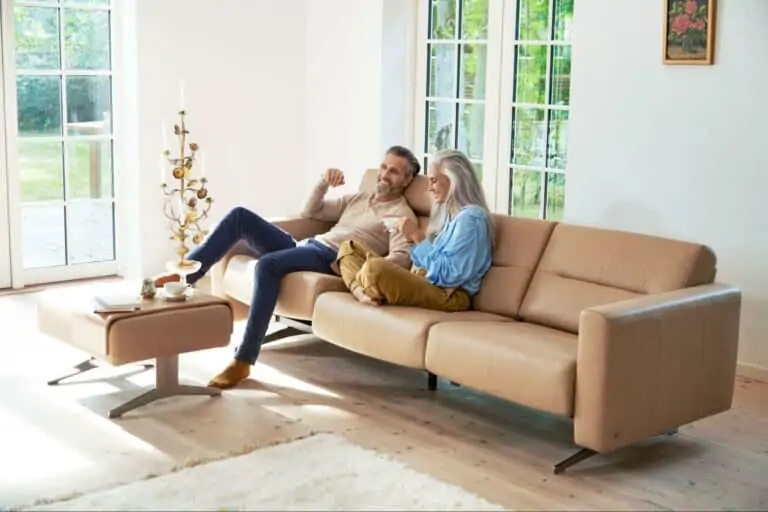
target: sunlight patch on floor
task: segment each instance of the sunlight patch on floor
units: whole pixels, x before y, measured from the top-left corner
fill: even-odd
[[[358,418],[358,415],[336,407],[319,404],[279,404],[277,405],[263,405],[263,408],[284,417],[296,420],[307,417],[306,414],[309,410],[317,415],[313,417],[313,425],[318,426],[322,425],[324,420],[331,420],[342,419],[347,421]]]
[[[263,363],[257,363],[253,372],[257,377],[258,381],[266,385],[292,389],[313,394],[334,398],[343,398],[341,395],[324,388],[296,378],[272,367]]]
[[[22,484],[29,481],[50,479],[75,470],[80,470],[93,464],[93,462],[63,441],[55,438],[30,422],[26,421],[6,410],[0,409],[0,431],[4,434],[0,438],[0,452],[4,461],[13,461],[13,464],[3,464],[0,468],[0,487]]]
[[[305,410],[315,413],[319,416],[329,416],[337,418],[349,418],[349,419],[358,417],[357,414],[332,406],[320,404],[302,404],[300,407]]]

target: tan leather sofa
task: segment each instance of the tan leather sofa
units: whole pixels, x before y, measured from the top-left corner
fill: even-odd
[[[556,473],[594,454],[612,451],[652,436],[678,431],[678,427],[731,408],[736,368],[741,299],[740,291],[732,286],[715,283],[716,257],[708,247],[694,243],[618,231],[496,215],[497,242],[492,266],[470,312],[446,313],[396,306],[375,308],[358,304],[336,277],[300,272],[284,278],[276,315],[296,328],[303,326],[324,340],[371,357],[428,372],[430,389],[436,387],[436,376],[548,413],[573,418],[575,443],[583,449],[555,466]],[[256,258],[238,245],[215,269],[212,279],[214,293],[248,303]],[[408,201],[424,222],[429,209],[425,179],[422,175],[407,190]],[[298,239],[328,229],[328,224],[302,219],[288,219],[278,223]],[[368,171],[360,188],[373,187],[375,171]]]

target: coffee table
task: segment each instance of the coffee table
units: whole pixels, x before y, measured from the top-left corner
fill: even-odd
[[[144,368],[155,368],[155,385],[144,393],[110,410],[107,417],[116,418],[127,412],[160,399],[180,395],[200,395],[217,396],[221,394],[221,389],[204,386],[183,385],[179,383],[178,364],[180,354],[228,345],[233,328],[233,310],[228,301],[194,290],[192,295],[182,302],[169,302],[160,297],[143,300],[141,309],[133,312],[109,313],[94,313],[93,298],[96,293],[115,290],[115,286],[134,286],[138,293],[141,284],[112,284],[54,289],[43,292],[38,300],[38,325],[41,332],[90,354],[90,358],[74,367],[74,371],[47,382],[53,385],[97,367],[99,362],[120,366],[154,359],[154,364],[144,363]]]

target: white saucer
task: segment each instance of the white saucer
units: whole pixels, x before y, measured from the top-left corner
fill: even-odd
[[[187,300],[187,298],[192,296],[192,288],[188,287],[184,293],[177,295],[170,295],[162,288],[158,290],[158,295],[164,300],[170,302],[183,302]]]

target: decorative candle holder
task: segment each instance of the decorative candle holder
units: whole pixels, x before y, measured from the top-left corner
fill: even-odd
[[[174,156],[168,148],[164,150],[163,155],[172,169],[171,174],[175,182],[171,187],[165,181],[165,173],[163,169],[163,182],[161,186],[165,199],[163,210],[165,216],[168,220],[171,233],[170,240],[179,243],[175,251],[178,256],[177,260],[167,262],[167,268],[181,276],[182,282],[186,282],[186,276],[197,271],[201,266],[200,262],[186,259],[189,252],[188,241],[196,245],[202,242],[208,231],[202,227],[202,223],[208,216],[213,200],[209,195],[206,177],[196,177],[193,172],[196,159],[200,146],[195,142],[187,142],[189,132],[185,122],[186,110],[178,111],[179,121],[173,128],[174,134],[178,139],[179,156]]]

